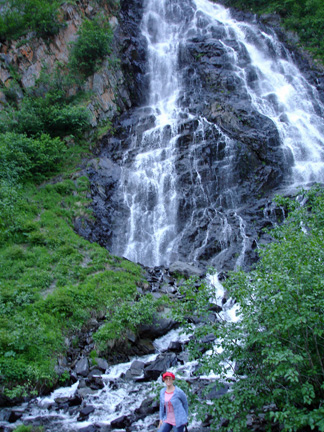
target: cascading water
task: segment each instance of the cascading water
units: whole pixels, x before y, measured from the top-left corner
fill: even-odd
[[[259,29],[258,25],[235,21],[224,7],[205,0],[147,0],[140,31],[147,42],[148,105],[137,110],[137,115],[140,120],[130,133],[131,145],[123,152],[122,172],[118,192],[127,211],[127,218],[109,246],[113,253],[148,266],[168,265],[177,259],[214,265],[219,271],[244,264],[245,252],[251,248],[252,240],[246,235],[245,228],[249,225],[240,209],[245,205],[251,206],[267,191],[279,186],[298,185],[324,180],[324,108],[316,91],[303,77],[291,60],[288,52],[274,35]],[[208,74],[201,73],[204,62],[209,70]],[[248,126],[253,131],[246,133]]]
[[[258,28],[246,23],[233,21],[229,12],[204,0],[197,0],[196,4],[203,12],[213,20],[219,20],[223,24],[227,34],[233,37],[243,44],[249,55],[251,67],[247,68],[242,67],[233,48],[229,44],[227,47],[233,54],[236,64],[236,69],[239,77],[244,80],[248,92],[256,109],[274,122],[279,131],[283,145],[293,157],[293,169],[292,182],[299,185],[317,181],[321,182],[324,178],[324,125],[323,120],[324,108],[315,89],[306,80],[293,62],[289,53],[273,34],[268,34]]]
[[[177,134],[177,124],[179,120],[179,110],[177,106],[177,102],[179,95],[179,80],[176,71],[179,40],[179,33],[183,27],[181,23],[183,15],[180,6],[174,1],[172,5],[158,0],[150,0],[142,22],[142,31],[148,42],[148,73],[150,77],[149,101],[150,111],[155,116],[155,126],[144,132],[140,144],[141,150],[135,157],[131,165],[123,169],[121,184],[126,204],[130,211],[130,215],[127,230],[127,243],[121,254],[134,261],[150,265],[158,265],[167,261],[173,250],[173,243],[176,233],[177,196],[175,183],[174,160],[175,145]],[[179,19],[174,23],[172,17],[179,15]]]
[[[305,80],[291,60],[288,53],[272,34],[259,29],[257,25],[235,21],[224,7],[205,0],[147,0],[141,27],[148,48],[149,104],[135,111],[140,123],[131,129],[129,148],[122,150],[121,175],[118,187],[128,219],[118,221],[122,228],[111,248],[113,252],[150,266],[168,264],[179,257],[191,261],[215,264],[220,271],[229,266],[242,265],[251,241],[248,224],[241,209],[244,204],[252,206],[251,195],[256,201],[263,190],[256,185],[248,186],[261,171],[269,190],[284,182],[284,186],[324,180],[324,138],[323,105],[315,89]],[[151,391],[152,384],[123,380],[122,375],[130,368],[130,363],[110,367],[104,376],[104,388],[90,393],[84,400],[96,409],[84,422],[77,422],[77,412],[52,412],[51,407],[56,397],[73,395],[77,385],[36,401],[30,405],[22,420],[37,423],[37,418],[47,417],[49,431],[74,431],[93,423],[104,425],[122,414],[129,415]],[[221,319],[236,320],[235,305],[228,300],[223,304],[224,293],[218,283],[214,281],[218,306],[223,308]],[[179,335],[173,333],[155,342],[157,353],[143,361],[153,360],[171,340],[179,340]],[[147,416],[146,420],[138,422],[131,430],[148,430],[156,416]],[[194,365],[186,363],[175,367],[188,379]],[[269,160],[273,163],[270,171],[266,165]],[[247,133],[247,125],[255,128]]]

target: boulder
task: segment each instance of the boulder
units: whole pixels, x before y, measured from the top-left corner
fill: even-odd
[[[123,415],[124,416],[119,417],[111,422],[111,428],[114,429],[119,429],[124,428],[130,425],[133,419],[127,416]]]
[[[85,377],[89,374],[89,362],[87,358],[85,357],[83,357],[76,363],[75,368],[74,370],[76,374]]]
[[[86,406],[80,410],[79,417],[78,415],[77,421],[82,421],[86,420],[89,415],[95,411],[95,408],[92,406]]]
[[[172,329],[178,325],[173,319],[167,318],[162,315],[157,315],[153,318],[153,322],[150,324],[146,324],[140,325],[138,329],[138,333],[140,338],[147,338],[153,340],[166,334]]]
[[[184,262],[178,261],[177,261],[170,265],[169,270],[170,274],[174,276],[175,275],[186,276],[184,277],[188,278],[192,276],[202,277],[204,275],[204,271],[194,266]]]
[[[143,375],[145,364],[146,363],[136,360],[131,365],[130,369],[126,372],[125,377],[127,379],[134,379],[142,375]]]
[[[177,363],[177,356],[173,353],[164,353],[160,355],[159,355],[155,361],[154,361],[149,365],[144,368],[144,378],[147,380],[155,380],[164,372],[171,367],[176,365]]]
[[[143,419],[149,415],[153,414],[159,410],[159,401],[158,401],[151,397],[149,397],[144,400],[139,408],[135,409],[136,420],[138,420]]]

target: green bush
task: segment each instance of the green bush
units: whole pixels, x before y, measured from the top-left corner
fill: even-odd
[[[88,76],[94,73],[100,65],[105,56],[109,55],[112,50],[111,46],[112,42],[112,31],[108,21],[102,17],[97,17],[92,20],[84,20],[78,32],[78,39],[72,45],[70,59],[70,67],[75,74],[83,74],[84,76]]]
[[[20,187],[16,185],[14,181],[0,179],[0,242],[5,241],[13,235],[22,226],[23,220],[23,214],[21,211],[21,207],[22,201],[20,191]],[[10,171],[5,171],[5,176],[11,175]],[[0,169],[2,172],[3,170],[1,167]]]
[[[261,250],[261,258],[255,269],[249,273],[239,272],[232,274],[225,286],[232,297],[236,300],[241,320],[235,323],[210,324],[208,330],[219,337],[217,344],[220,349],[200,360],[204,371],[212,370],[224,380],[231,367],[230,360],[237,362],[237,368],[233,370],[234,380],[229,393],[203,408],[214,418],[214,430],[223,417],[230,422],[219,429],[236,432],[247,431],[247,414],[263,417],[268,431],[277,426],[283,431],[324,430],[324,362],[324,190],[315,188],[304,194],[306,205],[301,205],[299,201],[280,198],[277,203],[290,209],[290,214],[284,224],[271,231],[273,242]],[[197,305],[200,315],[207,311],[212,294],[209,287],[198,290],[192,285],[186,287],[187,299],[179,313],[183,316]]]
[[[104,351],[107,347],[107,342],[114,340],[120,340],[126,338],[128,330],[136,333],[137,328],[140,324],[151,323],[155,314],[156,314],[158,306],[162,302],[155,300],[149,293],[148,295],[143,296],[136,302],[132,299],[129,301],[120,302],[118,298],[114,297],[107,303],[107,307],[109,319],[94,335],[94,339],[100,350]]]
[[[8,0],[10,1],[1,0],[0,6],[4,8],[0,17],[0,40],[15,40],[31,31],[35,32],[37,37],[41,37],[46,38],[51,36],[57,34],[62,25],[58,19],[58,8],[61,2],[56,0]]]
[[[31,136],[39,135],[45,133],[49,134],[53,137],[59,136],[63,137],[69,135],[80,135],[90,127],[90,123],[89,119],[90,115],[89,111],[84,107],[74,105],[65,100],[60,90],[56,92],[50,92],[44,97],[36,97],[27,95],[17,108],[7,108],[0,116],[2,123],[0,127],[0,132],[12,132],[24,134]]]
[[[1,162],[0,169],[0,180],[15,181],[20,181],[29,178],[40,179],[57,170],[57,164],[63,157],[65,149],[65,144],[58,138],[53,138],[44,134],[37,138],[29,138],[23,134],[9,132],[4,134],[0,134],[0,158]]]

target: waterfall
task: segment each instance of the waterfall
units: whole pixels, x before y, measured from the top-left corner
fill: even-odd
[[[265,169],[268,154],[273,153],[273,174],[267,174],[265,189],[303,185],[324,180],[324,108],[315,88],[307,82],[291,59],[289,53],[270,30],[261,30],[258,25],[234,20],[228,9],[207,0],[146,0],[140,31],[147,43],[148,104],[137,109],[138,124],[129,132],[131,144],[122,156],[119,190],[123,207],[127,209],[127,219],[115,222],[121,226],[111,247],[112,252],[148,266],[168,265],[177,259],[214,265],[219,270],[233,268],[244,265],[245,253],[250,249],[253,239],[249,239],[244,230],[249,224],[239,210],[250,201],[250,208],[262,196],[254,179]],[[203,77],[209,89],[217,93],[218,103],[213,101],[213,94],[203,88],[201,68],[204,61],[214,68],[212,76]],[[243,141],[244,148],[239,155],[246,124],[254,122],[254,135]],[[204,48],[189,60],[186,51],[196,44]],[[234,114],[223,105],[230,99],[234,107]],[[258,127],[264,127],[263,136],[259,137]],[[240,112],[250,116],[241,120]],[[225,90],[212,89],[224,85]],[[207,61],[203,49],[209,52]],[[245,152],[248,163],[242,160]],[[250,140],[257,149],[251,149]],[[210,82],[214,75],[216,83]],[[237,95],[242,98],[236,102]]]
[[[177,197],[175,180],[176,176],[174,169],[175,145],[178,133],[177,126],[181,113],[177,105],[180,87],[177,65],[178,48],[182,26],[181,21],[185,19],[179,2],[170,2],[155,0],[149,0],[142,22],[141,30],[148,43],[149,104],[150,113],[154,115],[155,123],[154,127],[144,132],[140,144],[141,150],[135,157],[131,165],[123,168],[121,183],[125,202],[130,211],[130,215],[127,228],[127,242],[121,254],[134,261],[153,266],[167,263],[173,250],[173,244],[176,234]],[[137,136],[133,143],[137,146]]]
[[[148,266],[168,265],[177,258],[196,263],[212,264],[220,271],[244,265],[246,255],[254,242],[252,224],[257,218],[254,213],[259,196],[283,184],[285,188],[324,180],[324,107],[316,90],[301,74],[285,48],[269,30],[260,29],[258,25],[235,20],[226,8],[206,0],[146,0],[140,30],[147,43],[147,74],[149,83],[147,105],[134,109],[126,122],[127,126],[120,152],[113,161],[120,164],[120,174],[115,208],[110,212],[118,214],[116,224],[119,230],[110,248],[112,252]],[[104,388],[86,393],[84,402],[95,409],[86,420],[80,422],[78,408],[60,409],[54,403],[57,398],[69,397],[75,393],[78,383],[31,402],[20,420],[34,423],[46,417],[45,430],[74,432],[81,428],[101,431],[120,415],[131,416],[152,391],[152,383],[125,379],[132,362],[111,366],[103,376]],[[224,291],[216,276],[211,281],[215,288],[215,303],[223,309],[218,316],[225,321],[238,321],[236,305],[231,299],[225,299]],[[148,363],[153,360],[174,341],[184,341],[177,330],[155,341],[156,353],[138,360]],[[197,379],[197,364],[178,357],[179,363],[172,370],[183,373],[184,379]],[[132,425],[132,430],[156,430],[154,422],[158,416],[154,413]],[[270,219],[273,209],[271,205],[259,209],[266,220]],[[261,173],[265,188],[260,188],[255,178]],[[119,217],[118,208],[123,207],[126,218]],[[218,376],[199,376],[199,379],[218,379]],[[246,123],[251,123],[252,133],[246,131]],[[266,166],[271,151],[271,170]],[[11,427],[6,420],[0,419],[7,428]],[[247,220],[249,210],[253,217]]]
[[[233,37],[245,47],[251,60],[248,68],[242,67],[236,53],[231,46],[227,45],[228,50],[232,52],[236,65],[237,74],[244,82],[248,92],[257,110],[271,119],[275,124],[279,131],[283,146],[293,159],[293,173],[291,181],[296,185],[300,185],[316,181],[322,182],[324,178],[324,125],[323,120],[324,108],[314,87],[308,83],[293,62],[289,53],[278,40],[275,34],[269,34],[255,26],[242,22],[237,22],[231,18],[230,13],[219,6],[211,4],[208,0],[196,0],[197,7],[212,20],[221,22],[224,26],[227,35]]]

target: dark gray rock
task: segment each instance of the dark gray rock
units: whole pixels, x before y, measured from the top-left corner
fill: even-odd
[[[135,409],[136,421],[143,419],[149,415],[153,414],[158,411],[159,411],[159,402],[153,398],[151,396],[150,398],[146,398],[141,404],[140,408]]]
[[[130,425],[133,419],[127,416],[121,416],[111,422],[111,428],[114,429],[119,429],[124,428]]]
[[[86,384],[90,389],[94,390],[98,390],[104,388],[104,385],[103,380],[101,376],[93,376],[89,375],[87,379],[85,380]]]
[[[155,361],[154,361],[149,365],[145,367],[144,372],[144,378],[147,380],[155,380],[164,372],[169,368],[176,365],[177,361],[177,356],[173,353],[164,353],[160,355],[159,355]]]
[[[101,430],[96,427],[97,426],[91,425],[87,426],[88,427],[78,429],[78,432],[95,432],[99,430]]]
[[[107,371],[105,370],[107,370],[109,366],[108,362],[104,359],[100,358],[96,358],[95,361],[96,362],[96,366],[100,371],[105,372]]]
[[[170,274],[173,276],[177,275],[184,276],[187,278],[191,276],[193,276],[202,277],[205,273],[204,271],[196,267],[185,262],[177,261],[170,265],[169,270]]]
[[[86,420],[89,415],[95,411],[95,408],[92,406],[86,406],[80,410],[79,417],[78,415],[77,421],[82,421]]]
[[[76,364],[74,369],[76,374],[85,377],[89,374],[89,362],[87,358],[85,357],[83,358],[81,358]]]
[[[136,360],[131,365],[130,369],[126,372],[125,377],[127,379],[133,379],[143,375],[145,364],[144,362]]]
[[[8,422],[10,423],[14,423],[22,418],[24,412],[21,410],[12,410],[9,415],[8,418]]]
[[[154,316],[152,324],[146,324],[140,325],[138,329],[138,333],[140,338],[148,338],[152,340],[156,338],[164,335],[168,333],[172,329],[179,325],[173,320],[169,318],[165,318],[162,316]]]
[[[230,387],[226,384],[222,384],[220,385],[215,385],[209,392],[206,397],[208,399],[217,399],[221,397],[228,392],[229,388]]]

